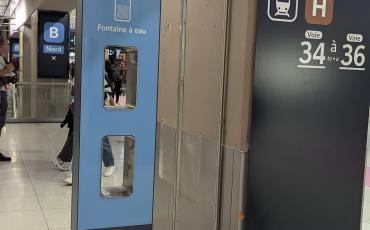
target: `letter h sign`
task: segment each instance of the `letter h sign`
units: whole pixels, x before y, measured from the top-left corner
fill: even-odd
[[[334,0],[306,0],[305,15],[306,21],[311,24],[323,25],[327,25],[331,24],[333,20],[334,4]]]

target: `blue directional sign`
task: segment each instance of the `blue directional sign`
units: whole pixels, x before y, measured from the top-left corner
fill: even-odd
[[[64,42],[65,34],[65,28],[63,24],[58,22],[54,23],[55,22],[46,22],[44,25],[44,38],[45,42],[50,43],[62,43]]]
[[[60,12],[38,11],[38,44],[39,48],[38,57],[38,78],[68,78],[68,69],[69,55],[68,51],[69,39],[68,40],[69,32],[69,12]]]
[[[19,43],[13,43],[12,46],[12,53],[17,54],[19,54],[20,50],[20,46]]]
[[[20,52],[20,46],[19,39],[17,38],[11,38],[9,39],[11,48],[10,52],[11,54],[11,58],[19,58]]]

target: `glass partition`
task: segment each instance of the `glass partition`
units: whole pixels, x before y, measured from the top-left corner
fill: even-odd
[[[130,136],[105,136],[102,141],[102,161],[101,184],[101,192],[102,196],[106,198],[119,197],[125,197],[133,195],[134,169],[135,141],[134,137]]]
[[[138,52],[135,47],[113,46],[107,46],[104,51],[105,57],[104,64],[105,68],[103,77],[104,81],[104,107],[107,109],[134,109],[136,105],[137,77],[137,60]]]
[[[64,119],[66,112],[66,106],[72,101],[71,90],[72,85],[71,82],[63,83],[42,83],[20,82],[15,84],[9,94],[8,100],[9,104],[8,111],[8,121],[24,121],[47,122],[58,122]]]

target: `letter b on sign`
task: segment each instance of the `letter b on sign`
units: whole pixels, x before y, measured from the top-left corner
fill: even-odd
[[[62,23],[58,23],[47,22],[44,26],[44,38],[45,42],[50,43],[62,43],[64,42],[65,28],[63,24]]]
[[[333,20],[334,6],[334,0],[306,0],[305,15],[306,21],[311,24],[323,25],[327,25],[331,24]]]
[[[53,39],[55,39],[59,37],[59,31],[57,27],[50,27],[50,28],[49,32],[50,30],[50,35],[49,37]]]

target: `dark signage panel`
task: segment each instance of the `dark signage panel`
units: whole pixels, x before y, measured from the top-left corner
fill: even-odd
[[[72,29],[69,33],[69,46],[72,50],[72,48],[74,49],[76,44],[76,40],[75,31],[73,30]]]
[[[20,50],[20,44],[18,43],[12,43],[11,50],[13,54],[19,54]]]
[[[42,11],[39,12],[38,31],[39,36],[38,37],[39,46],[38,59],[38,78],[68,78],[69,45],[69,14],[66,12],[56,12]]]
[[[366,0],[260,0],[259,0],[252,118],[251,145],[249,160],[247,230],[360,230],[368,121],[369,115],[370,89],[369,41],[370,37],[369,17],[370,1]]]
[[[10,47],[11,59],[15,58],[19,58],[20,52],[20,46],[19,39],[15,38],[11,38],[10,41]]]

